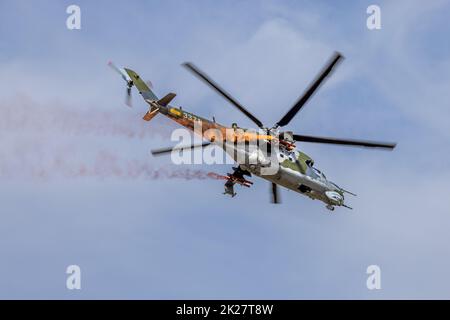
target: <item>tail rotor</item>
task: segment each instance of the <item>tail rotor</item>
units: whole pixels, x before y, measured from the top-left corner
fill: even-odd
[[[127,84],[126,91],[125,99],[125,103],[128,107],[132,108],[132,99],[131,90],[134,84],[133,82],[127,74],[123,69],[117,67],[114,63],[110,61],[108,64],[114,71],[118,73]]]

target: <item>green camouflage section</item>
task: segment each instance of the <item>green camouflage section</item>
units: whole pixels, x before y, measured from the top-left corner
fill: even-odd
[[[143,80],[140,77],[137,73],[130,69],[124,68],[124,69],[127,73],[135,86],[145,99],[154,100],[158,100],[157,96],[156,96]]]
[[[287,159],[280,163],[280,165],[286,168],[289,168],[296,171],[300,171],[302,174],[306,174],[307,166],[308,168],[307,162],[313,162],[312,158],[311,158],[306,154],[302,152],[298,152],[298,158],[297,156],[298,163],[296,163],[288,159]]]

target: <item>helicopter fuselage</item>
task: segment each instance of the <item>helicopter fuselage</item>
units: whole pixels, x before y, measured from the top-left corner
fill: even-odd
[[[220,147],[243,169],[257,176],[293,191],[325,203],[328,209],[333,210],[335,206],[345,205],[343,191],[333,183],[326,179],[325,175],[313,166],[313,161],[307,154],[279,143],[279,148],[273,148],[270,156],[258,149],[250,150],[243,145],[236,143],[239,138],[248,141],[254,139],[270,144],[279,142],[278,137],[268,133],[258,133],[254,131],[239,128],[235,126],[231,128],[198,116],[182,109],[171,106],[155,106],[155,101],[147,101],[153,109],[158,107],[160,113],[205,139]],[[263,169],[268,169],[270,166],[273,170],[267,170],[265,174]],[[249,161],[256,157],[258,161]],[[272,166],[277,166],[274,171]]]
[[[314,161],[306,154],[296,149],[295,142],[305,142],[373,148],[381,148],[393,151],[397,143],[349,139],[340,139],[299,134],[289,131],[279,132],[280,128],[287,126],[329,76],[335,67],[344,58],[339,52],[335,52],[318,75],[288,111],[271,127],[267,127],[254,115],[197,67],[193,63],[187,62],[182,65],[213,89],[249,119],[253,121],[259,129],[258,131],[239,128],[236,123],[230,128],[203,118],[179,108],[168,105],[176,97],[176,93],[168,93],[160,100],[135,71],[127,68],[120,69],[110,61],[109,66],[118,73],[127,84],[126,99],[126,104],[131,107],[131,88],[135,86],[150,107],[143,119],[150,122],[159,112],[189,129],[207,141],[200,144],[191,144],[187,146],[179,146],[151,151],[154,156],[171,152],[207,146],[213,144],[222,148],[239,166],[233,168],[234,172],[218,178],[227,180],[225,187],[225,194],[235,196],[234,185],[237,183],[248,187],[250,183],[244,176],[256,175],[271,182],[272,202],[278,204],[278,185],[326,203],[327,209],[333,210],[335,206],[341,206],[349,208],[344,202],[344,193],[353,194],[341,188],[326,178],[324,174],[314,167]]]

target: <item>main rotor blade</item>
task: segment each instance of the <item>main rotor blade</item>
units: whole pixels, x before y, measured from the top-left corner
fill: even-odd
[[[201,144],[196,144],[188,146],[171,147],[156,149],[152,150],[151,152],[153,156],[156,156],[165,154],[170,153],[173,151],[184,150],[189,149],[193,150],[192,149],[200,147],[205,147],[211,144],[211,142],[205,142]]]
[[[339,52],[335,52],[328,62],[319,74],[304,93],[297,101],[294,105],[275,126],[280,127],[287,125],[293,118],[298,112],[306,103],[329,75],[330,75],[333,69],[343,58],[343,57]]]
[[[276,184],[272,182],[271,184],[271,188],[272,196],[271,202],[275,204],[279,204],[280,203],[279,192],[278,193],[278,188],[277,184]]]
[[[193,64],[189,62],[185,62],[187,63],[183,63],[183,66],[193,73],[195,75],[205,82],[219,93],[223,97],[254,122],[258,127],[263,128],[263,123],[247,110],[228,93],[215,82],[211,79],[197,67]]]
[[[316,143],[335,144],[339,145],[356,146],[376,148],[394,149],[397,143],[383,142],[370,141],[362,140],[336,139],[335,138],[319,137],[302,135],[294,134],[292,138],[296,141],[299,141]]]

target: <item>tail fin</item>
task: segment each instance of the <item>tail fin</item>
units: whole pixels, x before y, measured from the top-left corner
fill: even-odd
[[[144,116],[143,118],[145,121],[149,121],[153,119],[158,113],[159,112],[159,108],[155,108],[151,107],[153,108],[147,112]]]
[[[152,105],[151,109],[149,110],[143,118],[144,120],[149,121],[154,118],[159,111],[161,107],[167,107],[170,102],[175,98],[176,94],[172,93],[169,93],[161,99],[157,101],[158,107]]]
[[[130,69],[124,68],[124,69],[130,78],[133,82],[134,85],[138,90],[143,97],[144,99],[153,100],[158,100],[158,98],[154,93],[140,77],[137,73]]]

